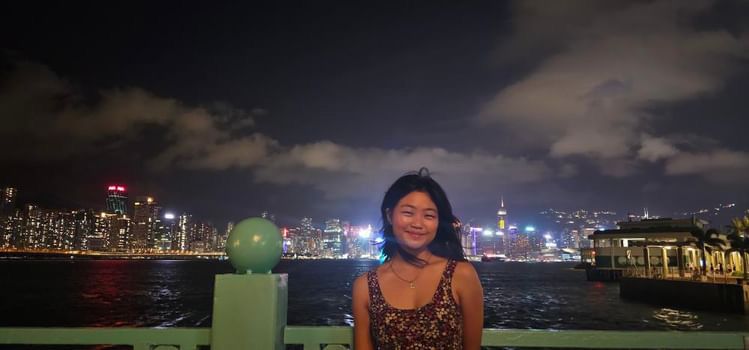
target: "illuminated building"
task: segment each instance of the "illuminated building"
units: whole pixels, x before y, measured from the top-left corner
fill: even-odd
[[[22,212],[18,211],[13,215],[5,217],[0,223],[3,225],[1,234],[4,236],[0,240],[0,245],[4,247],[21,247],[21,241],[23,237],[24,219]]]
[[[95,213],[91,210],[78,210],[73,212],[74,220],[73,249],[78,250],[86,250],[91,249],[89,246],[89,237],[94,236],[95,224]]]
[[[0,195],[0,216],[11,216],[15,211],[16,202],[17,198],[17,189],[12,187],[6,187],[1,190]]]
[[[321,231],[313,227],[312,218],[306,217],[300,221],[300,234],[299,232],[301,247],[300,245],[301,254],[313,256],[321,256]]]
[[[48,211],[43,215],[44,219],[43,225],[44,239],[44,248],[55,249],[72,250],[74,245],[75,225],[74,213],[70,212]]]
[[[92,217],[92,229],[86,238],[87,242],[87,249],[97,251],[106,251],[123,252],[128,250],[128,246],[130,235],[130,219],[124,215],[102,212]],[[80,222],[79,226],[88,226],[88,223]],[[81,215],[87,217],[89,213]]]
[[[189,241],[190,231],[192,220],[192,215],[185,213],[179,216],[177,224],[176,232],[172,246],[172,249],[183,251],[188,250],[189,246]]]
[[[464,251],[464,255],[469,256],[474,256],[479,255],[478,248],[478,241],[481,236],[482,229],[479,227],[473,227],[469,224],[466,224],[461,227],[461,244]]]
[[[157,204],[153,197],[142,197],[134,202],[131,232],[132,230],[132,240],[130,243],[131,248],[135,250],[149,250],[158,246],[158,241],[161,239],[159,229],[161,225],[161,219],[160,215],[161,209]]]
[[[157,233],[157,240],[155,243],[154,248],[161,251],[166,250],[170,250],[174,249],[173,241],[175,241],[175,237],[177,233],[178,221],[177,217],[172,213],[167,212],[163,216],[161,220],[158,224]]]
[[[23,217],[23,227],[19,241],[18,248],[28,248],[32,249],[37,248],[42,248],[43,244],[43,211],[38,206],[31,204],[24,206]]]
[[[108,241],[110,225],[110,216],[116,216],[116,214],[109,214],[102,212],[92,217],[92,230],[86,238],[87,249],[97,251],[104,251],[108,250]]]
[[[108,213],[111,213],[125,215],[127,214],[127,197],[126,188],[121,185],[109,185],[107,191],[106,208]]]
[[[326,257],[339,257],[343,255],[344,237],[344,231],[339,219],[328,219],[325,224],[325,228],[322,234],[322,255]]]
[[[208,252],[213,250],[216,245],[217,233],[217,229],[213,227],[210,223],[204,222],[197,222],[190,225],[189,236],[189,250],[197,252]]]
[[[295,254],[299,255],[303,254],[305,247],[304,241],[301,235],[301,229],[298,227],[291,227],[282,229],[282,233],[284,240],[289,242],[286,248],[286,254]]]
[[[107,244],[107,250],[115,252],[124,252],[129,250],[131,219],[124,215],[110,214],[103,213],[102,217],[108,221]]]
[[[498,230],[502,231],[506,230],[507,222],[507,211],[504,204],[503,197],[504,196],[501,196],[500,203],[500,207],[497,212],[497,226]]]
[[[14,217],[16,213],[16,207],[17,189],[10,187],[0,189],[0,247],[7,247],[13,245],[14,229],[13,231],[14,223]]]

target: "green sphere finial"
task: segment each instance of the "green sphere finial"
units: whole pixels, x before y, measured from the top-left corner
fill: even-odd
[[[262,218],[249,218],[239,222],[232,230],[227,238],[226,247],[226,253],[231,263],[239,274],[250,273],[270,273],[272,268],[277,264],[280,259],[282,252],[282,238],[278,227],[270,221]]]

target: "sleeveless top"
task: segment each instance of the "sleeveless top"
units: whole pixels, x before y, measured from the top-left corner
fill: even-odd
[[[398,309],[388,304],[382,294],[377,277],[376,270],[369,271],[367,275],[369,295],[370,332],[376,349],[414,349],[462,349],[463,330],[461,310],[453,298],[451,286],[452,276],[457,264],[455,260],[448,260],[436,291],[429,303],[416,309]]]

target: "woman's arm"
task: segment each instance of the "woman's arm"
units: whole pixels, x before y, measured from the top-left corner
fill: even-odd
[[[370,333],[370,321],[368,307],[369,299],[367,278],[366,273],[356,279],[353,286],[352,297],[352,305],[354,320],[354,350],[370,350],[374,349]]]
[[[453,283],[456,289],[458,296],[463,319],[463,350],[480,350],[483,328],[484,311],[483,304],[483,290],[478,276],[473,266],[467,262],[460,262],[456,267]]]

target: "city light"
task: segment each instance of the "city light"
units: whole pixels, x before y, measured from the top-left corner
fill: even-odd
[[[110,191],[125,192],[125,188],[124,186],[116,185],[109,185],[107,189]]]
[[[491,236],[495,233],[492,230],[488,229],[484,229],[482,232],[483,235],[486,236]]]
[[[164,216],[164,218],[170,220],[175,219],[175,215],[172,213],[165,213]]]
[[[535,232],[535,227],[533,226],[526,226],[525,229],[526,232]]]
[[[370,237],[372,232],[372,228],[371,225],[368,225],[367,228],[360,229],[358,235],[362,238],[368,238]]]

